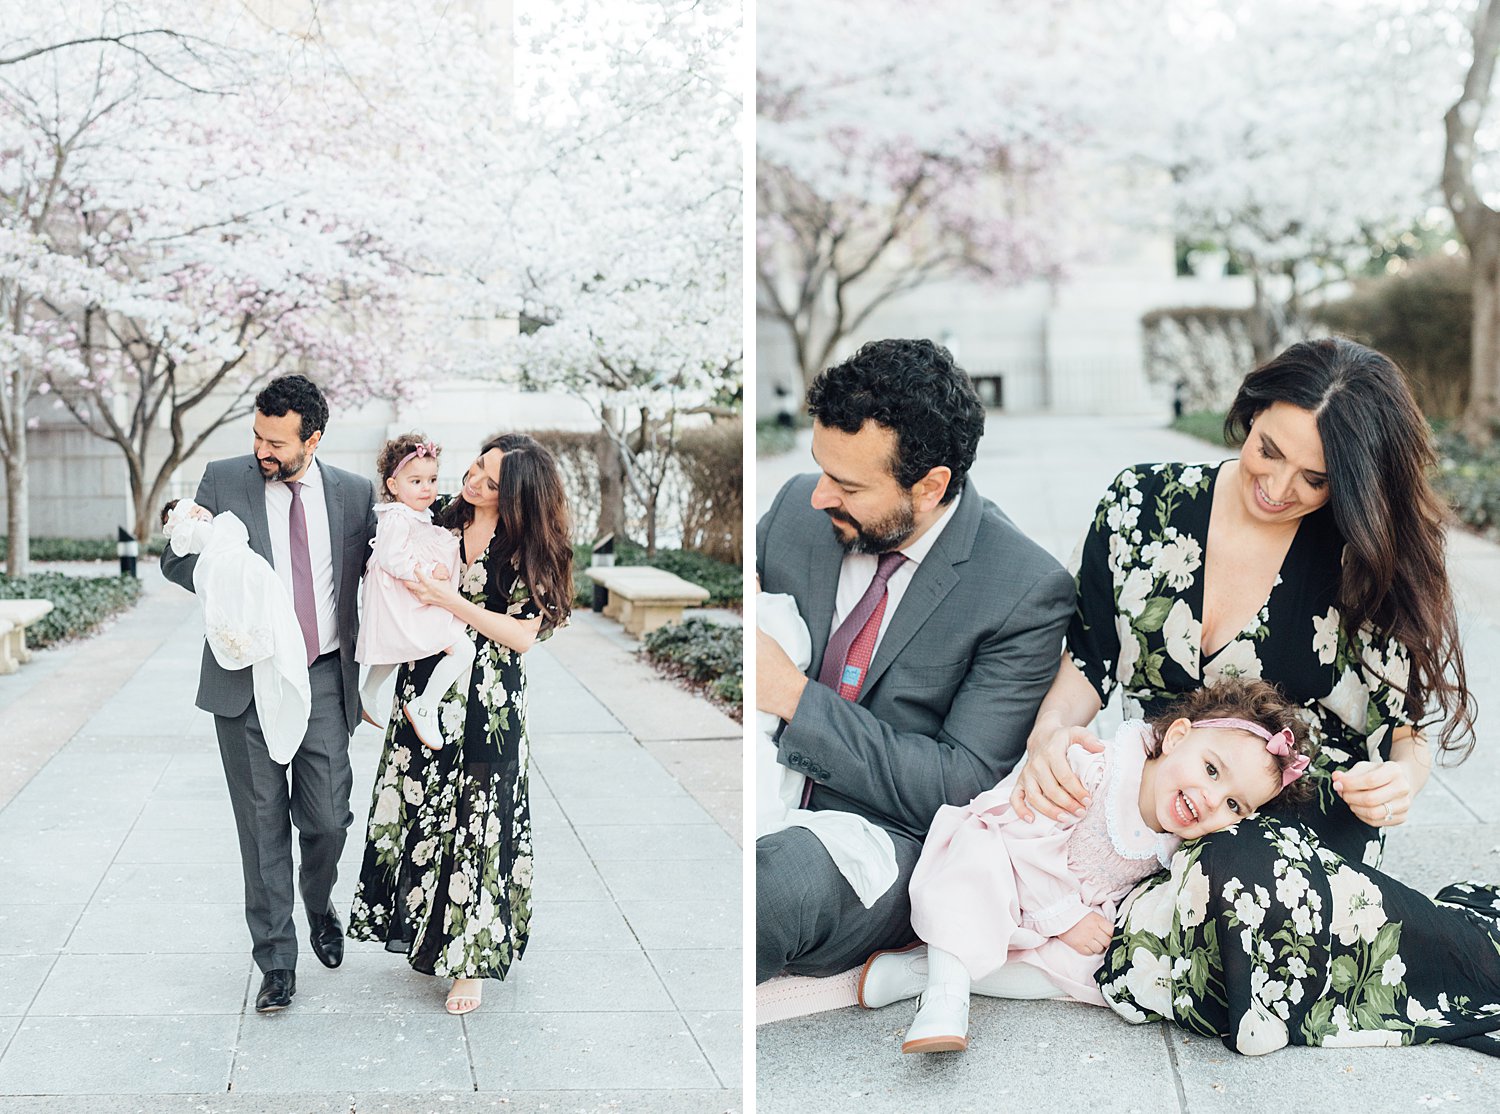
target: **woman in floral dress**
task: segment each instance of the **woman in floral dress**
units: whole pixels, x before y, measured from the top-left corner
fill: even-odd
[[[531,916],[532,843],[527,788],[528,751],[523,653],[567,619],[572,595],[571,546],[562,484],[554,461],[544,448],[525,435],[509,434],[489,440],[467,473],[462,492],[439,510],[434,519],[460,536],[460,574],[456,583],[421,577],[412,590],[421,602],[447,608],[467,625],[477,651],[467,691],[450,690],[438,705],[443,734],[453,742],[436,752],[421,745],[405,716],[394,717],[388,730],[371,808],[366,849],[348,933],[352,938],[383,941],[388,950],[404,952],[417,971],[454,980],[445,1004],[450,1014],[468,1013],[480,1004],[482,978],[502,978],[526,948]],[[401,666],[396,680],[399,704],[423,689],[437,657]]]
[[[1472,710],[1443,555],[1442,510],[1425,476],[1433,461],[1425,423],[1393,363],[1345,339],[1297,344],[1246,378],[1225,427],[1246,440],[1239,458],[1216,466],[1145,465],[1122,472],[1102,501],[1079,555],[1077,607],[1061,669],[1028,740],[1029,764],[1012,803],[1054,816],[1081,807],[1083,793],[1064,758],[1069,739],[1097,747],[1086,726],[1118,685],[1126,716],[1151,716],[1185,692],[1225,676],[1265,678],[1298,703],[1320,748],[1315,802],[1296,815],[1266,813],[1181,849],[1166,872],[1144,883],[1128,899],[1098,980],[1110,1006],[1132,1022],[1168,1018],[1189,1031],[1222,1036],[1231,1049],[1254,1055],[1292,1044],[1335,1046],[1452,1042],[1500,1055],[1500,893],[1489,887],[1455,884],[1430,900],[1378,871],[1387,828],[1402,823],[1432,764],[1423,731],[1435,726],[1439,747],[1465,755],[1472,746]]]

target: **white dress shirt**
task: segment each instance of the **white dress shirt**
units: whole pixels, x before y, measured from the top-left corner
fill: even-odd
[[[872,654],[872,659],[918,567],[948,524],[965,494],[961,493],[947,507],[937,521],[917,539],[899,550],[907,559],[892,574],[887,582],[887,602]],[[878,567],[878,554],[845,554],[842,561],[830,636],[837,630],[845,617],[853,611],[876,575]]]
[[[319,656],[339,649],[340,643],[336,610],[331,537],[324,482],[317,462],[313,458],[301,480],[300,498],[305,514],[319,638]],[[291,490],[284,481],[270,480],[265,484],[266,507],[275,571],[285,586],[289,599],[295,599],[292,580],[290,534]]]

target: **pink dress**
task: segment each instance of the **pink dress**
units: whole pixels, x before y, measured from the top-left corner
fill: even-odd
[[[376,504],[377,528],[364,582],[363,609],[355,657],[363,665],[382,665],[412,662],[433,656],[467,636],[465,623],[443,608],[419,603],[402,581],[416,581],[416,568],[428,573],[435,566],[447,567],[451,581],[457,583],[459,560],[458,536],[432,523],[430,512],[418,512],[398,502]]]
[[[1082,818],[1019,820],[1008,802],[1017,771],[963,807],[943,806],[936,815],[910,883],[913,928],[921,939],[959,957],[976,980],[1009,963],[1021,962],[1037,967],[1075,1000],[1105,1005],[1093,977],[1104,956],[1084,956],[1056,937],[1092,911],[1114,922],[1118,903],[1135,883],[1166,867],[1181,840],[1152,831],[1141,819],[1138,798],[1150,732],[1144,722],[1128,721],[1099,755],[1074,745],[1067,757],[1093,800]]]

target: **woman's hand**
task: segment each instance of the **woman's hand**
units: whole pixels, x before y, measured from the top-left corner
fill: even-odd
[[[464,600],[457,589],[451,582],[429,577],[419,568],[414,571],[418,581],[402,581],[418,601],[424,604],[440,607],[453,613]]]
[[[1114,932],[1114,924],[1096,912],[1089,912],[1071,928],[1059,934],[1058,938],[1079,953],[1085,955],[1101,955],[1107,950]]]
[[[1332,777],[1333,787],[1357,818],[1374,827],[1397,826],[1407,820],[1413,796],[1412,782],[1404,762],[1388,760],[1380,763],[1361,761],[1346,770],[1335,771]]]
[[[1086,727],[1061,727],[1052,722],[1044,724],[1040,719],[1028,740],[1026,759],[1010,799],[1011,806],[1021,819],[1029,822],[1035,818],[1034,809],[1056,822],[1066,813],[1082,815],[1091,799],[1066,757],[1069,745],[1078,744],[1095,753],[1103,751],[1103,743]]]

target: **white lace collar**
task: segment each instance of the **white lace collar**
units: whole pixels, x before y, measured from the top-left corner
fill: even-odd
[[[1146,824],[1140,813],[1139,796],[1141,777],[1151,736],[1149,725],[1139,720],[1127,720],[1121,727],[1106,751],[1106,820],[1111,843],[1121,858],[1133,860],[1155,858],[1166,868],[1182,840],[1169,833],[1157,833]]]
[[[398,512],[405,512],[400,516],[410,518],[417,522],[430,523],[432,518],[430,509],[425,511],[418,511],[397,500],[386,502],[379,502],[374,505],[374,512],[378,517]]]

